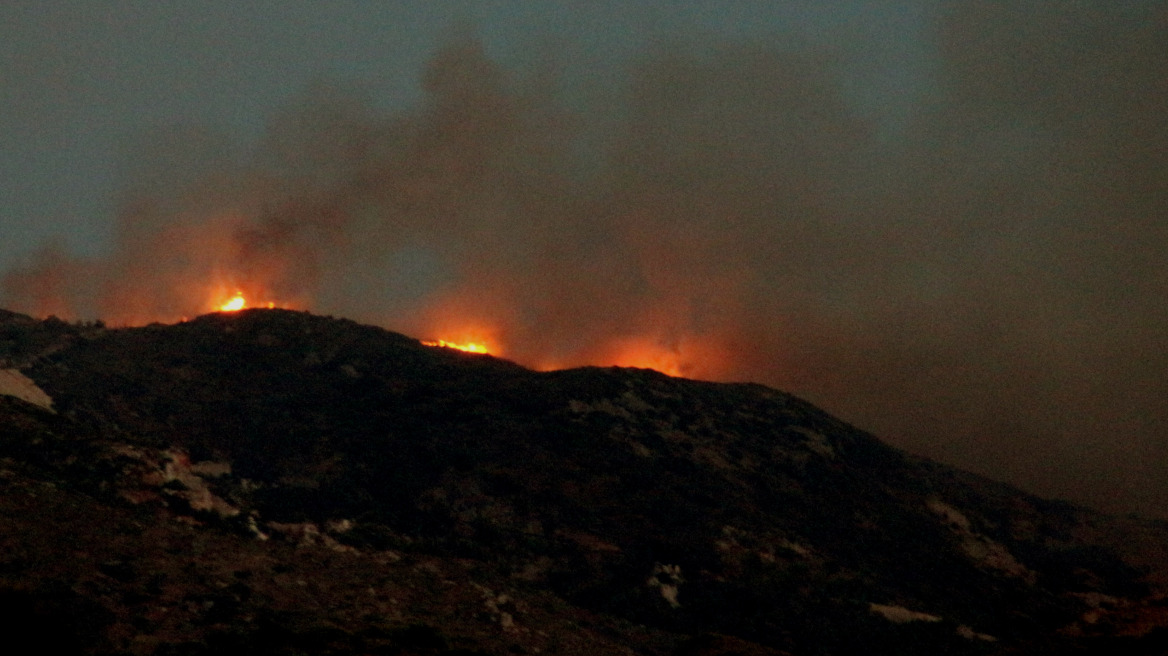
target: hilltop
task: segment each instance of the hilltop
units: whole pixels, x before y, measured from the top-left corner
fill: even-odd
[[[1150,655],[1168,649],[1164,523],[1106,516],[909,455],[791,395],[761,385],[698,382],[643,369],[591,368],[536,372],[495,357],[427,346],[403,335],[341,319],[270,309],[206,315],[184,323],[115,329],[0,313],[0,527],[0,610],[12,633],[81,653],[450,654],[937,654],[1087,653],[1117,648]]]

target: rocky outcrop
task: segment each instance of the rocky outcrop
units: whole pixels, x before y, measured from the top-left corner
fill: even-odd
[[[29,378],[16,369],[0,369],[0,396],[11,396],[52,411],[52,399]]]

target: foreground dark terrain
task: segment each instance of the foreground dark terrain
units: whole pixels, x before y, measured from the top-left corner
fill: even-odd
[[[495,358],[424,346],[404,336],[341,320],[280,309],[204,316],[186,323],[114,330],[0,312],[0,616],[8,645],[31,642],[38,652],[169,654],[666,654],[689,655],[1168,653],[1167,528],[1163,523],[1099,515],[904,454],[786,394],[759,385],[703,383],[636,369],[594,368],[538,373]]]

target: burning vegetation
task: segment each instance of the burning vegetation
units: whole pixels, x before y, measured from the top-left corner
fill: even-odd
[[[227,301],[223,303],[218,307],[218,311],[223,312],[233,312],[243,310],[248,306],[242,293],[238,293]]]
[[[758,381],[800,394],[918,453],[983,472],[1001,471],[1032,490],[1163,515],[1168,488],[1149,464],[1165,452],[1162,427],[1168,422],[1163,254],[1168,250],[1164,185],[1168,64],[1162,13],[1138,21],[1107,3],[1087,3],[1059,14],[958,2],[936,24],[937,65],[884,123],[856,100],[856,75],[879,68],[855,51],[730,42],[648,52],[603,90],[506,69],[471,38],[442,47],[421,72],[419,103],[389,113],[361,89],[313,86],[275,117],[253,150],[208,148],[184,134],[162,135],[140,159],[141,178],[128,179],[106,254],[81,258],[48,245],[0,278],[0,305],[32,314],[128,325],[173,321],[239,305],[279,298],[279,306],[347,317],[413,335],[441,336],[453,345],[477,344],[537,370],[590,365],[642,366],[691,378]],[[490,326],[490,341],[465,338],[459,328]],[[198,155],[199,167],[173,167],[178,154]],[[1126,436],[1103,448],[1098,435]],[[595,89],[603,102],[580,103]]]
[[[235,312],[254,307],[261,307],[271,309],[275,308],[276,304],[270,301],[259,305],[253,305],[248,302],[242,292],[236,292],[232,297],[216,306],[216,311],[221,312]]]
[[[487,354],[493,354],[486,344],[472,342],[464,343],[456,343],[443,340],[425,340],[421,344],[428,346],[454,349],[470,353]]]

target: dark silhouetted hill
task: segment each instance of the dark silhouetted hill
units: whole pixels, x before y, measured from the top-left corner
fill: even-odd
[[[0,363],[9,383],[0,400],[0,614],[9,634],[56,651],[101,654],[719,654],[933,654],[1164,653],[1168,648],[1164,524],[1112,517],[1018,491],[899,451],[791,396],[759,385],[702,383],[638,369],[588,368],[538,373],[493,357],[424,346],[414,339],[349,321],[284,310],[252,310],[175,324],[116,329],[0,313]]]

